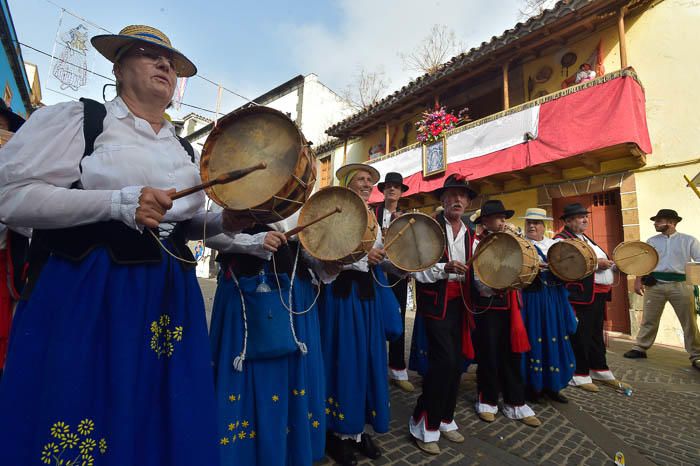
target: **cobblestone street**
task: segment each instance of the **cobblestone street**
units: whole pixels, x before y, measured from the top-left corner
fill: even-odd
[[[441,439],[442,454],[434,458],[417,449],[408,433],[408,420],[420,391],[420,376],[410,372],[411,380],[418,389],[413,393],[406,393],[392,387],[392,419],[390,432],[376,437],[385,454],[377,461],[365,461],[360,464],[393,465],[514,465],[532,464],[555,465],[612,465],[616,451],[623,452],[627,466],[664,465],[700,465],[700,372],[692,369],[685,352],[674,348],[654,346],[647,360],[626,360],[621,356],[633,343],[624,339],[611,339],[607,362],[618,378],[632,385],[634,394],[630,397],[602,385],[599,393],[589,393],[579,389],[567,388],[564,393],[571,399],[569,404],[546,403],[532,406],[544,425],[534,429],[499,415],[494,423],[488,424],[479,420],[472,409],[476,386],[475,365],[463,377],[455,420],[466,438],[464,444],[453,444]],[[213,301],[214,280],[200,280],[209,312]],[[411,334],[413,315],[410,311],[407,315],[407,334]],[[334,464],[328,460],[319,464],[324,465]]]

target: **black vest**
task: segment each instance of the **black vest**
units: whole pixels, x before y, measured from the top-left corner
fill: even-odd
[[[421,313],[424,317],[437,320],[444,320],[447,307],[447,302],[446,297],[448,280],[440,280],[434,283],[423,283],[416,281],[416,290],[417,312]],[[472,232],[467,228],[464,238],[465,256],[465,260],[468,261],[472,254],[472,247],[473,239]],[[447,227],[444,214],[440,213],[435,219],[443,229],[446,241],[448,237],[446,228]],[[446,263],[449,261],[448,254],[448,246],[447,244],[442,258],[436,263]],[[466,281],[471,285],[472,279],[471,269]],[[467,295],[464,299],[468,299]]]
[[[223,269],[231,268],[231,271],[238,276],[254,276],[263,272],[268,261],[264,259],[250,254],[240,253],[219,253],[216,260],[221,263]],[[299,245],[299,241],[288,241],[287,244],[283,245],[273,254],[274,258],[274,268],[271,261],[269,261],[269,272],[274,273],[275,269],[278,274],[286,274],[291,278],[294,263]],[[308,266],[299,252],[300,256],[297,263],[296,275],[299,277],[311,278]],[[266,225],[255,225],[254,227],[244,230],[243,233],[253,235],[258,233],[272,231],[270,227]]]
[[[21,297],[27,300],[38,278],[41,270],[51,254],[73,261],[81,261],[96,248],[103,247],[107,249],[112,260],[119,264],[139,264],[160,262],[165,254],[156,240],[147,232],[140,233],[119,221],[105,221],[73,227],[47,230],[34,229],[32,235],[32,239],[28,254],[29,260],[27,283]],[[83,158],[90,156],[94,151],[94,143],[103,130],[103,123],[106,116],[106,109],[103,104],[89,99],[81,99],[84,107],[84,117],[83,130],[85,142]],[[175,255],[188,260],[195,260],[186,244],[184,224],[178,224],[168,239],[172,243]],[[194,163],[195,158],[193,148],[185,139],[177,138]],[[78,179],[70,189],[80,189]],[[181,263],[186,268],[194,265]]]
[[[571,304],[587,305],[592,303],[594,299],[594,289],[595,271],[594,273],[580,281],[568,282],[564,284],[569,293],[569,300]],[[565,227],[564,229],[555,235],[555,238],[564,239],[579,239],[575,234]],[[593,244],[597,244],[585,234],[583,235]]]

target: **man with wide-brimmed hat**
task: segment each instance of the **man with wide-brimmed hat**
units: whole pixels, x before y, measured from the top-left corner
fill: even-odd
[[[401,332],[400,307],[388,284],[383,268],[391,269],[382,246],[382,231],[378,229],[374,246],[367,255],[352,264],[325,263],[320,272],[321,279],[326,284],[319,298],[319,309],[322,350],[325,370],[327,406],[325,411],[328,431],[327,452],[341,466],[357,464],[356,451],[371,459],[378,459],[383,454],[372,437],[376,433],[385,433],[389,430],[390,412],[386,340],[396,338]],[[369,164],[351,163],[341,167],[335,172],[341,186],[350,189],[367,202],[374,186],[380,179],[379,172]],[[341,236],[345,232],[333,232]]]
[[[475,291],[472,295],[475,325],[474,338],[477,365],[477,385],[478,393],[475,409],[480,419],[486,422],[493,422],[498,411],[499,395],[503,396],[503,414],[510,419],[518,420],[531,427],[536,427],[542,424],[525,401],[525,390],[521,370],[522,353],[527,352],[530,348],[521,315],[517,293],[513,290],[493,290],[485,285],[475,276]],[[514,211],[506,208],[501,200],[489,200],[482,205],[480,215],[474,222],[482,225],[485,231],[474,240],[474,248],[491,234],[504,231],[506,227],[506,220],[514,216]]]
[[[522,290],[523,309],[522,313],[531,349],[524,357],[524,375],[527,401],[538,402],[545,396],[560,403],[567,403],[568,399],[561,392],[567,385],[573,375],[575,360],[570,338],[576,331],[576,317],[567,298],[568,294],[563,285],[546,267],[548,249],[559,240],[551,239],[545,236],[546,222],[553,220],[543,208],[529,208],[521,219],[525,220],[525,238],[535,246],[542,267],[532,284]]]
[[[408,186],[404,184],[402,174],[395,172],[387,172],[384,181],[377,185],[378,190],[384,195],[384,202],[373,210],[384,235],[393,220],[399,216],[398,203],[403,193],[408,190]],[[389,375],[391,383],[407,393],[416,390],[409,380],[405,359],[405,331],[400,336],[389,344]],[[407,279],[388,273],[388,280],[393,285],[392,289],[401,307],[402,324],[405,329],[405,317],[408,283]]]
[[[428,368],[423,380],[422,393],[418,399],[409,423],[409,430],[419,448],[431,454],[440,454],[439,439],[443,437],[452,442],[463,442],[464,438],[459,432],[454,416],[460,379],[464,366],[465,354],[473,360],[470,330],[467,324],[467,309],[465,304],[469,299],[471,287],[471,273],[466,264],[472,253],[472,235],[461,218],[470,201],[478,195],[470,186],[466,178],[460,175],[450,175],[442,187],[432,192],[441,200],[444,210],[435,218],[444,230],[446,242],[445,253],[438,263],[423,272],[413,273],[416,281],[417,318],[423,319],[428,345]]]
[[[560,219],[564,221],[565,227],[554,237],[564,239],[576,239],[584,242],[593,249],[597,258],[596,272],[580,281],[567,283],[566,287],[569,292],[569,300],[572,305],[578,320],[576,332],[571,338],[576,361],[574,375],[568,384],[593,393],[599,391],[593,380],[615,388],[630,388],[628,384],[617,380],[607,365],[603,329],[607,301],[611,300],[612,285],[614,281],[613,269],[614,264],[607,254],[585,233],[590,224],[589,216],[590,212],[581,203],[572,203],[565,206]]]
[[[653,272],[648,277],[637,277],[635,281],[635,292],[644,297],[643,317],[635,346],[623,355],[627,358],[647,358],[646,352],[653,344],[657,333],[660,320],[666,303],[670,303],[676,313],[683,329],[685,348],[689,355],[693,368],[700,370],[700,338],[693,300],[693,286],[686,283],[685,266],[689,261],[700,262],[700,241],[694,237],[677,231],[677,225],[682,219],[674,209],[660,209],[656,215],[650,218],[658,234],[646,240],[659,253],[659,261]]]

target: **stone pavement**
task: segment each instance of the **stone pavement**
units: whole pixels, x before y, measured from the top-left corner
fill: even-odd
[[[490,424],[480,421],[474,413],[473,402],[476,385],[474,366],[463,377],[455,419],[466,439],[464,444],[453,444],[441,439],[442,454],[436,457],[427,455],[416,448],[408,433],[407,424],[420,389],[420,376],[410,372],[411,380],[418,389],[413,393],[406,393],[391,387],[392,413],[390,432],[376,437],[385,455],[377,461],[364,460],[361,464],[389,465],[519,465],[532,464],[555,465],[612,465],[615,452],[624,452],[627,466],[666,465],[700,465],[700,372],[691,368],[686,353],[674,348],[653,346],[647,360],[626,360],[621,356],[633,343],[627,339],[611,339],[608,354],[608,363],[618,378],[632,385],[634,393],[630,397],[602,385],[599,393],[590,393],[569,387],[563,392],[571,399],[569,404],[546,403],[532,406],[544,425],[535,429],[508,419],[499,414],[496,421]],[[200,280],[209,311],[214,288],[213,280]],[[410,311],[407,315],[407,334],[411,334],[413,315]],[[329,459],[318,464],[324,466],[333,464]]]

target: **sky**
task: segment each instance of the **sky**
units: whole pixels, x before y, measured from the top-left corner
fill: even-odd
[[[114,34],[127,24],[147,24],[162,30],[170,37],[172,43],[198,66],[199,74],[249,99],[254,98],[300,74],[316,73],[324,84],[338,93],[351,85],[360,70],[383,71],[389,84],[388,92],[396,91],[420,73],[405,69],[399,54],[411,52],[426,36],[435,23],[453,30],[466,48],[474,47],[512,27],[519,19],[523,0],[304,0],[295,2],[272,0],[242,1],[237,0],[198,2],[175,0],[124,0],[108,2],[101,0],[8,0],[19,42],[48,53],[53,51],[55,38],[82,21],[60,10],[65,9]],[[45,105],[68,100],[63,94],[101,99],[105,79],[89,74],[86,86],[76,91],[61,89],[51,74],[51,58],[22,46],[24,60],[38,65]],[[206,110],[183,107],[173,115],[181,116],[193,111],[212,119],[217,105],[217,87],[198,78],[188,80],[183,102],[200,107]],[[111,63],[92,50],[87,57],[88,68],[105,76],[111,76]],[[223,91],[219,109],[223,115],[245,103],[245,99]],[[105,32],[89,25],[89,35]],[[106,96],[114,95],[110,88]]]

